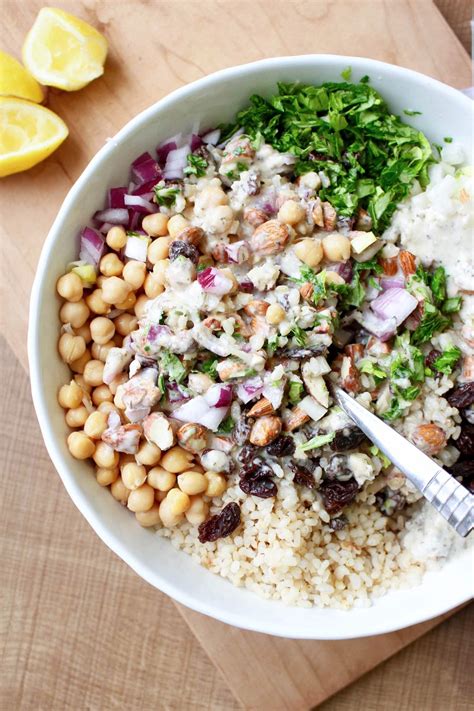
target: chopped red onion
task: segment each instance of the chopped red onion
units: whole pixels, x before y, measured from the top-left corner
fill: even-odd
[[[116,187],[109,189],[108,195],[108,208],[125,208],[124,200],[124,196],[127,192],[127,187]]]
[[[331,265],[330,268],[331,270],[336,272],[343,278],[346,283],[350,283],[352,279],[353,273],[352,265],[350,260],[344,262],[339,262]]]
[[[130,259],[142,262],[146,262],[149,239],[141,236],[129,235],[125,247],[124,256]]]
[[[417,299],[407,291],[401,288],[396,287],[388,289],[377,297],[371,304],[371,308],[376,315],[383,319],[395,318],[396,326],[400,325],[418,305]]]
[[[160,167],[148,152],[146,152],[137,158],[131,165],[131,175],[133,180],[137,186],[149,181],[154,180],[158,181],[162,176]]]
[[[130,195],[126,194],[124,197],[124,202],[127,207],[133,207],[137,211],[146,214],[154,213],[158,211],[158,209],[156,205],[150,202],[139,195]]]
[[[203,143],[215,146],[218,143],[221,133],[220,129],[215,129],[208,132],[204,135],[203,134],[202,139]]]
[[[248,260],[250,256],[250,249],[248,244],[245,240],[241,240],[225,246],[225,251],[227,255],[230,262],[238,264],[241,264]]]
[[[232,386],[228,385],[215,384],[208,389],[204,395],[205,400],[210,406],[219,408],[222,407],[228,407],[232,401]]]
[[[220,425],[227,415],[228,411],[228,407],[216,408],[211,408],[201,419],[200,424],[206,427],[212,431],[216,431]]]
[[[263,388],[263,381],[261,377],[255,375],[255,377],[248,379],[240,384],[237,389],[237,396],[245,405],[253,399],[261,395]]]
[[[178,142],[172,139],[167,139],[167,141],[159,145],[156,149],[156,151],[159,163],[163,166],[166,162],[167,157],[170,152],[178,148]],[[181,137],[181,134],[178,135]]]
[[[145,198],[150,200],[153,195],[153,189],[157,183],[156,179],[148,181],[137,187],[133,185],[127,192],[132,195],[139,195],[143,197],[148,194],[150,195],[150,198]]]
[[[128,228],[130,231],[137,232],[141,226],[141,224],[143,217],[143,213],[140,212],[134,209],[129,209],[129,219]]]
[[[356,314],[356,318],[363,327],[369,332],[377,337],[383,342],[388,340],[395,334],[397,327],[397,323],[395,318],[381,318],[368,308],[358,316]]]
[[[101,223],[106,222],[110,223],[114,225],[125,225],[129,222],[129,217],[128,210],[124,208],[108,208],[97,212],[93,215],[93,219],[97,222]]]
[[[228,407],[211,407],[206,401],[204,397],[199,395],[193,398],[176,409],[173,413],[173,417],[181,421],[197,423],[202,425],[214,431],[218,428],[222,421],[226,416],[228,411]]]
[[[203,145],[203,141],[201,137],[198,135],[194,133],[192,133],[190,139],[190,143],[191,151],[193,152],[195,151]]]
[[[405,285],[405,279],[403,275],[393,275],[395,276],[382,277],[380,282],[383,290],[387,290],[391,288],[403,288]]]
[[[166,325],[156,324],[152,324],[148,330],[147,339],[148,343],[154,343],[160,336],[164,335],[171,336],[173,331]]]
[[[99,232],[101,232],[103,234],[107,234],[109,230],[113,227],[112,223],[104,222],[99,228]]]
[[[209,267],[198,273],[197,280],[204,292],[220,296],[221,296],[230,292],[233,287],[232,281],[226,277],[217,269],[213,267]]]
[[[163,177],[168,180],[183,178],[184,174],[184,169],[187,164],[187,156],[191,153],[191,149],[189,145],[184,145],[186,146],[170,151],[168,154],[163,172]]]
[[[192,397],[187,390],[175,382],[171,382],[166,385],[168,400],[171,404],[175,404],[180,402],[184,402],[190,399]]]
[[[105,238],[89,227],[85,227],[81,234],[80,243],[80,250],[79,259],[98,268],[100,260],[103,255],[105,248]]]
[[[254,286],[252,282],[248,279],[243,278],[239,283],[239,290],[245,293],[251,293],[253,292],[255,287]]]

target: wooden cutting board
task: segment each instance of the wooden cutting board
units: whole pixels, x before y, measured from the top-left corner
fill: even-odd
[[[51,90],[46,103],[68,123],[71,135],[63,146],[47,161],[27,173],[3,179],[0,186],[1,242],[1,328],[22,366],[27,367],[26,349],[27,309],[32,280],[42,243],[66,192],[99,147],[132,116],[173,89],[217,69],[270,56],[316,53],[364,55],[413,68],[460,88],[470,85],[470,62],[467,54],[430,0],[298,0],[260,0],[220,1],[210,0],[135,1],[72,0],[55,4],[84,18],[106,34],[111,47],[104,77],[78,93],[66,94]],[[181,608],[181,613],[244,707],[261,710],[306,709],[317,704],[370,669],[439,622],[429,622],[401,632],[365,640],[342,642],[299,642],[240,631]],[[23,39],[43,3],[39,0],[8,1],[3,3],[3,49],[19,56]]]

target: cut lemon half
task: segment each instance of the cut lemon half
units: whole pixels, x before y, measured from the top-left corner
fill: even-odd
[[[12,96],[26,99],[35,102],[41,102],[43,99],[43,91],[40,85],[14,57],[0,50],[0,96]]]
[[[97,30],[82,20],[60,9],[46,7],[41,9],[25,40],[22,51],[24,65],[33,76],[42,84],[59,88],[68,91],[72,91],[80,89],[96,78],[102,75],[107,52],[107,41]]]
[[[55,113],[44,107],[19,98],[12,98],[0,97],[0,177],[26,170],[30,168],[46,158],[64,141],[68,134],[67,126]]]

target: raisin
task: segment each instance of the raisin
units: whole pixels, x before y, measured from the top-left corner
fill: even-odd
[[[377,507],[380,511],[380,512],[387,516],[391,516],[404,508],[406,504],[406,498],[401,493],[392,490],[388,487],[378,492],[375,497]]]
[[[367,439],[364,433],[358,427],[346,427],[341,430],[335,432],[335,436],[330,446],[333,451],[338,452],[342,452],[356,448],[362,444]]]
[[[454,441],[454,444],[461,454],[463,458],[468,457],[474,457],[474,425],[468,423],[462,425],[460,434],[457,440]]]
[[[243,477],[240,481],[240,487],[242,491],[247,494],[256,496],[260,498],[268,498],[276,496],[277,492],[277,485],[270,479],[265,477],[256,479],[252,477]]]
[[[468,488],[474,494],[474,459],[469,461],[459,461],[450,467],[445,467],[452,475],[458,479],[460,479],[462,484]]]
[[[324,507],[329,514],[335,514],[342,510],[347,505],[353,501],[359,489],[356,479],[352,478],[345,481],[324,481],[320,486],[319,490],[322,497]]]
[[[349,481],[352,477],[352,472],[348,465],[348,456],[336,454],[331,456],[330,460],[324,470],[325,479],[333,481]]]
[[[317,485],[313,474],[305,467],[294,462],[290,462],[289,465],[290,470],[294,472],[294,476],[293,480],[295,484],[306,487],[310,489],[316,489]]]
[[[438,357],[442,355],[440,351],[436,349],[432,349],[428,354],[425,359],[425,364],[427,368],[433,369],[434,365],[434,363]]]
[[[474,425],[474,409],[471,405],[470,407],[466,408],[461,411],[460,410],[461,417],[469,423]]]
[[[272,477],[274,474],[273,470],[261,457],[257,457],[243,464],[239,473],[239,477],[255,480]]]
[[[241,416],[237,421],[233,430],[231,434],[233,440],[237,445],[241,446],[245,444],[248,440],[251,428],[251,424],[245,416]]]
[[[331,519],[329,523],[329,527],[334,531],[338,531],[343,529],[347,524],[348,522],[347,517],[343,514],[342,514],[337,517]]]
[[[200,524],[198,530],[198,536],[201,543],[211,542],[228,536],[236,529],[240,522],[240,508],[237,503],[231,502],[224,507],[221,512],[211,517],[206,521]]]
[[[459,409],[461,408],[465,408],[474,403],[474,381],[457,386],[453,389],[445,396],[450,405]]]
[[[314,356],[321,355],[325,355],[327,351],[327,346],[320,344],[314,346],[305,348],[285,348],[277,349],[275,355],[278,357],[282,357],[300,360],[306,359]]]
[[[245,464],[253,459],[257,456],[258,452],[258,448],[250,444],[245,444],[237,455],[237,459],[240,464]]]
[[[289,436],[280,435],[268,445],[266,446],[266,450],[269,455],[276,457],[291,456],[295,450],[295,446],[293,438]]]
[[[172,262],[180,256],[183,256],[191,260],[193,264],[197,265],[199,260],[199,252],[195,246],[191,244],[184,241],[178,240],[174,240],[171,244],[169,250],[169,257]]]

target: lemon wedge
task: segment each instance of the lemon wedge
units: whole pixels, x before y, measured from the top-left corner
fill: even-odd
[[[103,74],[107,50],[107,41],[97,30],[82,20],[62,10],[55,8],[45,7],[40,10],[32,27],[26,37],[22,51],[24,65],[33,76],[42,84],[59,88],[68,91],[72,91],[80,89],[96,78]]]
[[[18,98],[12,98],[0,97],[0,177],[29,169],[47,157],[64,141],[68,134],[67,125],[53,112],[40,105]]]
[[[0,50],[0,96],[13,96],[23,98],[35,102],[41,102],[43,99],[43,90],[39,84],[14,57]]]

